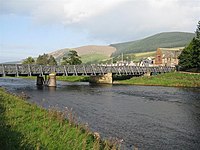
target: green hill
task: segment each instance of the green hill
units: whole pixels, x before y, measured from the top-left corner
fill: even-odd
[[[93,53],[94,54],[89,54],[83,55],[82,54],[81,59],[84,64],[95,64],[100,62],[101,61],[109,59],[109,57],[103,54]]]
[[[112,46],[116,48],[117,49],[112,55],[112,56],[116,56],[121,54],[122,53],[128,54],[129,53],[136,53],[145,52],[154,51],[159,47],[165,47],[169,48],[176,47],[184,47],[188,44],[189,44],[192,39],[195,35],[194,33],[178,32],[163,32],[140,40],[128,42],[115,44],[111,44],[110,46]]]

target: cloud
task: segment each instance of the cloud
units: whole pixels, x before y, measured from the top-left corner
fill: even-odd
[[[81,32],[83,31],[88,33],[90,39],[94,38],[100,40],[106,41],[107,43],[138,39],[148,35],[166,31],[188,31],[192,32],[195,30],[197,22],[199,18],[200,10],[200,0],[139,0],[141,1],[133,0],[31,0],[27,1],[23,0],[0,0],[0,10],[1,14],[9,14],[24,15],[30,17],[34,23],[41,24],[61,24],[67,28]]]
[[[162,1],[154,0],[143,0],[139,2],[137,1],[126,1],[114,7],[110,8],[107,12],[103,12],[94,16],[87,20],[81,21],[76,28],[82,29],[86,29],[91,37],[92,38],[103,39],[109,42],[118,42],[131,40],[135,40],[142,37],[154,34],[159,32],[172,31],[188,31],[192,32],[195,30],[198,19],[200,12],[200,8],[199,1],[196,1],[196,5],[187,1],[180,1],[160,0]]]
[[[122,0],[108,0],[110,1],[104,0],[52,0],[27,0],[29,1],[21,0],[0,0],[0,4],[1,4],[0,10],[1,14],[13,14],[28,15],[32,17],[35,21],[44,22],[48,20],[51,20],[55,22],[55,19],[64,23],[64,24],[68,24],[80,22],[91,17],[103,12],[104,12],[110,8],[124,1]],[[58,17],[59,19],[56,18]]]

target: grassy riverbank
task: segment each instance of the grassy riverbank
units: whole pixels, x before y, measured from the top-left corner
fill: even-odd
[[[57,78],[56,76],[57,80],[71,82],[88,82],[89,81],[89,77],[87,76],[57,76]]]
[[[77,125],[76,120],[73,115],[73,113],[68,110],[64,112],[60,112],[53,110],[46,110],[38,106],[31,104],[19,97],[8,93],[1,89],[0,90],[0,148],[3,149],[52,149],[79,150],[92,149],[96,150],[100,149],[104,149],[106,150],[110,149],[110,145],[108,141],[102,141],[99,139],[94,137],[93,133],[85,126]],[[68,120],[64,119],[68,116]]]
[[[117,81],[118,84],[123,84],[140,85],[151,85],[166,86],[183,87],[200,87],[200,74],[193,74],[185,73],[173,72],[171,73],[159,74],[159,75],[147,77],[146,76],[140,77],[134,77],[128,80]]]
[[[57,80],[69,82],[88,82],[89,81],[89,77],[87,76],[56,76]],[[36,80],[37,77],[35,76],[26,76],[22,77],[24,76],[19,76],[19,78],[30,79]]]

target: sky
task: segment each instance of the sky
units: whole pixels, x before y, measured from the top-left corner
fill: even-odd
[[[0,63],[5,62],[21,60],[29,56],[36,57],[40,54],[51,52],[63,48],[71,48],[86,45],[108,45],[114,43],[137,40],[148,36],[163,32],[170,32],[174,31],[187,32],[195,32],[197,24],[200,19],[200,0],[0,0]]]

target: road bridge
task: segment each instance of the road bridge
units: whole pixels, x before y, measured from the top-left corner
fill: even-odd
[[[164,73],[173,71],[176,69],[173,67],[161,66],[147,67],[135,66],[105,65],[61,65],[55,66],[35,65],[15,64],[0,64],[0,75],[1,77],[8,76],[40,76],[49,75],[53,73],[57,76],[89,76],[93,77],[95,83],[95,80],[100,80],[97,78],[107,78],[107,76],[112,77],[112,75],[123,75],[136,76],[147,75]],[[111,81],[108,82],[111,83]]]

